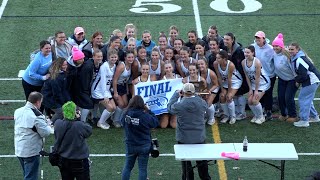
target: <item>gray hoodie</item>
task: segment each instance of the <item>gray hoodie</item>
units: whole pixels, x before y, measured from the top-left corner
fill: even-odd
[[[167,107],[168,111],[172,114],[177,115],[176,139],[180,143],[188,144],[203,143],[206,137],[205,124],[204,116],[208,106],[207,104],[200,96],[184,97],[179,102],[179,93],[175,92],[169,102]]]

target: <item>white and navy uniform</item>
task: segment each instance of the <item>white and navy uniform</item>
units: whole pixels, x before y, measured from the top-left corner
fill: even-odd
[[[101,100],[105,98],[112,98],[112,95],[110,89],[112,84],[112,80],[115,72],[116,66],[110,67],[108,62],[104,62],[101,66],[96,78],[95,79],[92,85],[91,90],[91,94],[92,98],[99,100]]]
[[[188,67],[185,67],[183,61],[179,62],[181,63],[181,69],[183,73],[187,76],[189,75],[189,72]],[[193,63],[194,62],[192,57],[190,57],[189,60],[189,64]]]
[[[207,85],[207,89],[211,89],[213,85],[212,80],[210,76],[210,72],[213,71],[208,68],[207,71],[207,77],[205,78]],[[219,87],[218,87],[212,91],[211,92],[215,94],[217,94],[219,90]],[[199,75],[200,77],[200,72]]]
[[[141,80],[141,76],[138,76],[138,82],[150,82],[151,81],[150,76],[149,74],[148,77],[147,81],[143,81]]]
[[[124,62],[121,61],[120,64],[121,62],[124,66],[124,70],[120,76],[119,77],[117,83],[117,91],[120,96],[127,94],[127,88],[126,84],[128,81],[131,75],[131,66],[129,70],[127,70],[127,69]]]
[[[158,62],[158,65],[156,70],[153,70],[152,67],[151,61],[149,61],[150,70],[149,71],[149,75],[156,75],[158,81],[161,74],[161,61],[159,58]]]
[[[187,79],[187,83],[192,82],[200,82],[201,80],[201,76],[198,76],[198,80],[196,81],[190,81],[190,76],[188,76]]]
[[[255,64],[256,58],[254,58],[252,63],[251,67],[248,67],[247,63],[247,59],[245,59],[245,66],[244,70],[249,78],[251,85],[252,90],[256,90],[255,84],[256,74],[256,68]],[[264,91],[265,91],[269,89],[270,87],[270,80],[269,76],[267,76],[266,72],[265,72],[263,67],[261,66],[260,80],[259,85],[259,89],[257,90]]]
[[[128,79],[130,78],[131,72],[131,67],[128,71],[126,68],[125,63],[121,61],[120,64],[121,62],[124,66],[124,70],[120,76],[119,77],[117,83],[119,85],[125,85],[123,84],[127,83]]]
[[[241,87],[243,79],[242,78],[241,74],[234,68],[234,71],[232,72],[231,83],[231,88],[234,89],[239,89]],[[218,64],[218,70],[220,74],[222,81],[222,87],[226,89],[228,88],[228,78],[229,66],[230,62],[228,59],[226,69],[224,70],[222,70],[221,66],[220,68],[220,64]]]
[[[176,77],[171,79],[175,79],[178,78],[177,74],[174,74],[174,77]],[[165,76],[164,75],[163,80],[167,80],[167,77]]]

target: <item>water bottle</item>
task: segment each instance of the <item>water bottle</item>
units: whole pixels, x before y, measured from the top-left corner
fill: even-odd
[[[243,151],[246,152],[247,152],[248,144],[247,136],[245,136],[243,142]]]

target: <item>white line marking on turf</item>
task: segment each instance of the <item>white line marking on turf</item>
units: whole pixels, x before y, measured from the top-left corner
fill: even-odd
[[[26,102],[26,100],[0,100],[0,103],[9,103],[22,102]]]
[[[1,20],[2,15],[7,4],[8,0],[3,0],[0,8],[0,18]]]
[[[93,157],[125,157],[125,154],[91,154],[88,156]],[[11,158],[16,157],[16,155],[0,155],[0,158]],[[158,156],[169,157],[175,156],[175,154],[171,154],[167,153],[169,154],[161,154]]]
[[[125,157],[125,154],[91,154],[88,156],[93,157]],[[296,153],[300,156],[320,156],[320,153]],[[0,155],[0,158],[11,158],[16,157],[16,155]],[[161,154],[158,156],[167,157],[172,157],[176,155],[174,154],[166,153],[168,154]]]
[[[22,78],[0,78],[0,81],[11,81],[22,80]]]
[[[200,38],[204,37],[203,36],[201,24],[200,18],[198,5],[197,0],[192,0],[193,7],[195,19],[196,26],[199,39]]]
[[[0,103],[24,103],[27,101],[23,100],[0,100]],[[314,101],[319,101],[320,99],[320,98],[314,98]],[[298,99],[299,98],[295,98],[296,102]]]

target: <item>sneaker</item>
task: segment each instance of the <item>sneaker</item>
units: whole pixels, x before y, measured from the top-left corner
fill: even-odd
[[[111,126],[107,123],[102,123],[98,122],[97,125],[97,127],[100,127],[102,129],[109,129],[110,127]]]
[[[250,122],[252,123],[256,123],[254,122],[258,119],[254,116],[251,120]]]
[[[267,111],[266,113],[265,120],[269,121],[272,120],[273,120],[272,113],[271,111]]]
[[[226,123],[229,119],[229,117],[225,117],[223,118],[222,118],[220,122],[222,123]]]
[[[309,119],[309,123],[314,122],[320,122],[320,120],[319,115],[315,117],[310,117]]]
[[[119,128],[121,127],[121,124],[118,122],[113,122],[114,127]]]
[[[241,113],[237,114],[235,119],[238,120],[242,120],[246,118],[247,116]]]
[[[297,122],[294,122],[294,126],[299,127],[309,127],[309,122],[307,121],[303,121],[301,120]]]
[[[288,116],[283,116],[281,115],[277,118],[282,121],[286,121],[288,118]]]
[[[236,120],[236,118],[231,118],[229,122],[229,124],[235,124]]]
[[[211,119],[207,121],[208,126],[209,125],[213,125],[215,123],[215,119]]]
[[[253,123],[260,124],[261,124],[265,122],[265,118],[263,115],[262,117],[255,119],[257,120]]]

